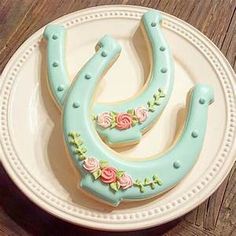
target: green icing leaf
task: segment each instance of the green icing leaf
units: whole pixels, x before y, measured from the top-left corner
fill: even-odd
[[[126,112],[129,114],[134,115],[134,109],[130,109]]]
[[[154,181],[159,179],[158,178],[156,175],[155,175],[153,175],[153,179]]]
[[[110,115],[113,117],[111,118],[115,118],[117,114],[117,113],[112,111],[111,113],[110,111]]]
[[[156,110],[154,108],[150,108],[148,109],[150,112],[154,112]]]
[[[79,160],[85,160],[87,158],[83,155],[80,155],[79,158]]]
[[[110,128],[112,129],[116,127],[116,114],[118,114],[114,112],[110,112],[111,118],[112,118]]]
[[[154,94],[153,97],[155,100],[159,99],[159,94]]]
[[[69,141],[69,145],[70,144],[74,146],[76,146],[76,145],[75,141],[71,141],[73,140]]]
[[[111,129],[116,127],[117,123],[114,121],[113,120],[110,127]]]
[[[80,151],[76,148],[73,153],[76,154],[80,154]]]
[[[87,151],[88,150],[84,147],[81,147],[81,151],[82,153],[86,153]]]
[[[116,182],[116,186],[119,191],[120,188],[120,183],[118,182]]]
[[[150,180],[147,178],[144,179],[144,184],[146,185],[150,184]]]
[[[160,104],[161,103],[156,101],[154,104],[154,105],[159,106]]]
[[[136,179],[134,183],[134,185],[140,185],[141,183],[141,181],[137,179]]]
[[[140,192],[144,193],[142,192],[144,192],[144,188],[143,184],[140,180],[136,179],[133,185],[139,187]]]
[[[68,135],[69,136],[74,139],[80,136],[78,133],[73,131],[74,132],[69,132]]]
[[[116,172],[116,177],[119,178],[121,178],[124,174],[126,172],[119,170]]]
[[[118,191],[120,187],[119,182],[115,182],[113,183],[112,183],[109,185],[111,189],[115,191],[116,193]]]
[[[95,180],[99,178],[100,177],[102,172],[101,169],[99,169],[91,174],[93,175],[93,176]]]
[[[134,126],[139,122],[135,119],[133,119],[132,122],[132,126]]]
[[[151,105],[149,106],[153,107],[154,106],[154,102],[156,101],[151,101],[150,103]]]
[[[93,114],[92,115],[91,117],[92,121],[96,121],[97,119],[97,115]]]
[[[101,170],[102,169],[108,166],[108,161],[102,160],[100,161],[99,162]]]
[[[160,89],[158,90],[159,94],[160,97],[165,97],[165,96],[164,92]]]
[[[150,184],[151,188],[151,189],[155,189],[155,184],[153,182]]]
[[[162,183],[160,179],[155,175],[153,176],[153,180],[156,184],[161,185],[162,185]]]
[[[137,121],[138,123],[138,119],[136,115],[133,115],[132,119],[133,117],[133,121]]]

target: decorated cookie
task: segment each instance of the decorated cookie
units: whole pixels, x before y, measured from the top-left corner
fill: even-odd
[[[90,118],[92,114],[92,109],[88,109],[93,105],[93,97],[97,85],[101,76],[106,70],[110,62],[114,60],[120,48],[111,38],[105,37],[99,44],[100,47],[92,59],[89,60],[82,69],[71,86],[64,101],[63,110],[63,125],[64,139],[70,155],[80,172],[81,176],[80,187],[104,202],[116,206],[122,201],[129,200],[139,200],[153,197],[173,187],[186,176],[196,162],[203,145],[204,138],[206,130],[208,107],[213,101],[213,91],[211,87],[204,85],[197,85],[189,92],[188,101],[188,110],[185,124],[181,134],[175,144],[161,156],[155,155],[151,159],[140,161],[131,161],[119,158],[118,154],[105,145],[98,135],[95,128],[94,122]],[[129,113],[119,113],[116,117],[117,121],[128,127],[130,119]],[[99,122],[108,125],[112,118],[106,112],[104,116],[99,118]],[[134,110],[140,119],[145,119],[146,115],[146,111],[143,107],[138,110]],[[98,61],[101,63],[97,70],[90,70],[91,66],[95,65]],[[101,56],[103,51],[107,53],[106,57]],[[88,80],[85,76],[89,74],[92,77]]]
[[[161,29],[161,16],[159,12],[155,11],[149,11],[142,16],[142,28],[144,33],[151,48],[151,54],[152,62],[150,75],[145,86],[139,94],[126,101],[110,104],[96,104],[93,108],[93,121],[98,132],[103,139],[110,145],[125,145],[138,142],[144,132],[148,130],[155,121],[156,121],[167,104],[173,87],[173,63],[171,54]],[[45,30],[44,35],[48,42],[48,77],[51,91],[59,107],[63,108],[66,95],[71,88],[65,66],[64,46],[65,30],[62,26],[50,25]],[[110,55],[116,54],[119,55],[119,50],[113,52],[114,48],[105,49],[101,43],[102,50],[100,54],[100,60],[91,59],[90,63],[85,64],[87,69],[84,77],[87,82],[94,80],[93,75],[97,74],[97,70],[101,70],[105,72],[104,68],[108,69],[108,65],[111,65],[114,61]],[[80,93],[85,93],[82,89]],[[80,71],[77,77],[81,75]]]

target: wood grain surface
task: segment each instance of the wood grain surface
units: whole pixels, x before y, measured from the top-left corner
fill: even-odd
[[[213,41],[226,57],[234,69],[236,69],[236,0],[113,0],[92,1],[80,0],[0,0],[0,74],[8,61],[20,45],[30,36],[41,27],[53,20],[61,16],[84,8],[101,5],[114,4],[120,4],[139,5],[154,8],[166,12],[186,21],[198,29]],[[202,204],[194,210],[181,218],[162,226],[140,231],[125,233],[119,233],[99,232],[78,227],[62,221],[48,214],[29,201],[18,189],[10,179],[0,163],[0,236],[5,235],[131,235],[167,235],[184,235],[188,236],[195,235],[199,236],[212,235],[220,235],[225,236],[236,235],[236,164],[230,173],[216,192]]]

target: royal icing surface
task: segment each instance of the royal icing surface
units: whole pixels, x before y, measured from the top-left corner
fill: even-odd
[[[60,107],[63,102],[65,93],[69,87],[70,86],[68,77],[65,64],[65,51],[64,47],[65,41],[65,30],[63,26],[55,25],[48,25],[45,30],[44,32],[44,36],[47,40],[47,53],[48,75],[48,79],[50,87],[51,92],[56,102]]]
[[[157,119],[165,107],[172,91],[173,83],[173,60],[169,49],[161,29],[161,14],[157,11],[149,11],[143,15],[142,20],[143,29],[151,46],[152,54],[152,69],[150,78],[146,87],[139,96],[133,98],[128,101],[125,101],[118,104],[95,104],[93,109],[94,117],[93,121],[95,122],[97,131],[110,145],[122,143],[127,144],[139,141],[144,131]],[[60,108],[63,106],[65,95],[68,91],[70,86],[68,76],[65,69],[64,54],[64,39],[65,31],[62,27],[54,25],[49,25],[45,30],[44,35],[48,42],[48,77],[52,93]],[[92,64],[84,78],[88,80],[92,79],[91,75],[96,68]],[[108,52],[104,50],[100,53],[102,58],[108,58]],[[114,62],[106,60],[107,65]],[[98,61],[97,67],[101,66]]]
[[[109,65],[109,62],[113,60],[119,52],[120,48],[112,38],[104,37],[100,43],[100,48],[96,53],[85,65],[77,76],[66,96],[63,108],[63,122],[64,138],[69,152],[81,174],[81,179],[80,186],[85,190],[109,204],[116,206],[123,200],[134,200],[150,198],[159,194],[171,188],[184,178],[191,169],[196,161],[202,147],[206,129],[207,121],[208,106],[213,100],[213,91],[211,87],[204,85],[197,85],[191,90],[185,126],[175,145],[161,156],[155,155],[150,159],[138,162],[121,159],[116,153],[106,146],[96,133],[93,120],[91,118],[92,112],[89,108],[92,104],[92,100],[95,90],[100,78]],[[132,119],[128,113],[120,113],[123,127],[129,127]],[[76,101],[81,105],[77,109],[73,105]],[[91,80],[85,78],[85,74],[91,74]],[[104,50],[106,53],[106,58],[101,54]],[[143,119],[143,109],[141,109],[142,117]],[[91,70],[92,67],[97,70]],[[96,67],[99,63],[100,67]]]
[[[71,145],[75,155],[78,155],[78,160],[83,161],[82,167],[89,173],[93,176],[94,180],[99,180],[103,183],[109,185],[110,189],[116,192],[120,189],[125,190],[133,186],[139,188],[141,193],[145,191],[144,188],[149,185],[153,190],[156,184],[161,185],[161,181],[155,174],[150,181],[150,178],[145,178],[143,182],[138,179],[134,181],[131,176],[126,173],[111,166],[109,166],[109,162],[105,160],[101,160],[99,161],[95,158],[86,156],[87,149],[84,147],[84,143],[81,139],[79,134],[75,132],[68,133],[68,136],[70,145]]]
[[[134,109],[131,109],[125,112],[120,112],[118,113],[113,111],[109,112],[104,112],[94,116],[97,125],[105,129],[109,128],[112,129],[124,130],[129,129],[135,126],[143,123],[148,117],[150,112],[155,112],[157,107],[160,105],[160,99],[165,97],[165,95],[161,89],[159,89],[157,93],[154,94],[152,99],[149,100],[145,106],[141,106]]]

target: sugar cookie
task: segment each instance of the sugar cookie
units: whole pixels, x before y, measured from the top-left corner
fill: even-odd
[[[188,112],[185,125],[181,134],[178,139],[170,149],[160,156],[156,155],[144,161],[132,161],[121,159],[118,154],[105,145],[99,137],[94,126],[93,122],[90,117],[92,112],[89,108],[91,108],[96,87],[101,76],[107,69],[108,62],[114,60],[115,55],[114,51],[117,51],[117,45],[106,37],[100,45],[100,48],[89,62],[87,62],[80,72],[70,88],[65,99],[63,109],[63,124],[64,138],[71,157],[81,173],[80,187],[99,199],[109,204],[116,206],[123,200],[137,200],[146,199],[157,195],[171,188],[184,178],[194,165],[202,148],[207,122],[208,105],[213,101],[213,91],[211,87],[204,85],[197,85],[189,92],[189,99]],[[96,64],[99,60],[102,66],[92,71],[90,69],[92,65]],[[103,51],[107,53],[106,57],[101,56]],[[91,75],[90,79],[85,78],[87,74]]]
[[[167,104],[173,87],[173,63],[171,54],[160,27],[161,19],[160,13],[156,11],[149,11],[142,16],[142,28],[151,47],[152,57],[151,73],[145,85],[138,95],[122,102],[110,104],[96,104],[94,107],[94,121],[98,132],[103,139],[111,146],[120,146],[135,143],[139,141],[143,133],[149,129],[159,117],[161,113]],[[65,65],[64,45],[65,31],[63,27],[55,25],[49,25],[45,30],[44,35],[48,42],[48,77],[51,91],[59,107],[63,106],[65,96],[70,87],[68,76],[66,72]],[[84,76],[88,81],[92,78],[92,74],[96,72],[97,68],[104,66],[108,69],[108,65],[102,64],[103,60],[94,62],[97,64],[89,64],[88,73]],[[113,52],[104,50],[101,53],[101,59],[107,59],[107,55]],[[111,65],[112,61],[105,60],[107,64]]]

